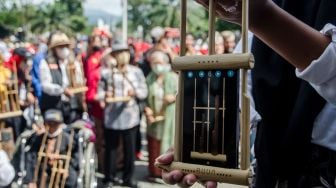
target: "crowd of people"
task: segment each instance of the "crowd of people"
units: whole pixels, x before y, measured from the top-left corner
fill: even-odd
[[[29,140],[30,149],[27,151],[26,166],[27,175],[23,178],[23,182],[33,188],[43,184],[49,184],[53,177],[55,162],[59,157],[51,155],[45,164],[39,158],[42,147],[46,153],[56,153],[60,155],[67,155],[67,151],[71,149],[71,159],[68,165],[66,187],[76,187],[76,174],[79,170],[77,137],[72,135],[69,128],[79,120],[84,120],[93,124],[92,129],[96,137],[95,144],[98,157],[98,171],[105,175],[104,182],[104,187],[112,187],[115,183],[130,187],[136,187],[136,183],[133,179],[135,159],[142,159],[140,124],[145,118],[146,126],[146,137],[148,142],[149,180],[161,177],[161,171],[154,166],[155,161],[158,156],[166,151],[173,145],[175,118],[175,105],[178,75],[171,68],[172,59],[178,55],[180,46],[175,44],[179,36],[172,35],[169,29],[154,27],[150,33],[152,39],[152,43],[136,38],[129,38],[128,43],[124,43],[114,39],[110,31],[104,28],[95,28],[87,40],[77,40],[59,31],[52,32],[49,37],[45,37],[31,43],[10,43],[6,37],[0,41],[0,76],[1,112],[14,111],[11,105],[7,104],[5,90],[14,84],[18,84],[18,104],[24,115],[4,119],[5,126],[13,129],[14,134],[13,139],[17,141],[26,130],[30,130],[34,132]],[[235,46],[235,34],[229,30],[222,33],[216,33],[216,54],[232,53]],[[196,39],[192,34],[188,34],[186,41],[187,45],[187,55],[207,54],[207,44],[200,39]],[[117,178],[117,173],[121,169],[123,173],[121,180]],[[13,159],[11,152],[7,152],[8,158]],[[43,172],[43,165],[46,165],[47,172]]]

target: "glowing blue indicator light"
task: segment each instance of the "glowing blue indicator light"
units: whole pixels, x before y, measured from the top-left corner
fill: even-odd
[[[215,74],[216,77],[219,78],[221,77],[221,71],[216,71]]]
[[[204,71],[200,71],[199,73],[199,77],[202,78],[206,77],[205,76],[205,72]]]
[[[233,78],[235,74],[234,71],[230,70],[227,72],[227,76],[232,78],[232,76]]]
[[[193,78],[193,71],[192,73],[191,71],[187,73],[188,78]]]

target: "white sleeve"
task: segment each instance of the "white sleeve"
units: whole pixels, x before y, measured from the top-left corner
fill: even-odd
[[[59,96],[63,94],[64,90],[62,87],[62,86],[52,83],[52,77],[50,71],[50,70],[46,61],[44,60],[42,60],[40,65],[39,68],[40,72],[40,76],[41,84],[43,92],[47,93],[48,95],[55,96]]]
[[[317,59],[313,61],[307,68],[302,71],[296,70],[296,76],[307,81],[308,81],[319,94],[330,103],[336,105],[336,27],[328,23],[321,32],[332,37],[332,41],[327,47],[321,56]]]

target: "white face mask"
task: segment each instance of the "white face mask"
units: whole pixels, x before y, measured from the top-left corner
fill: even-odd
[[[157,75],[168,73],[170,70],[171,72],[171,66],[170,64],[164,65],[159,64],[154,66],[153,65],[153,69],[152,67],[153,72]]]
[[[61,48],[56,49],[57,56],[61,59],[65,59],[69,57],[70,53],[70,52],[69,48],[65,47]]]
[[[109,45],[109,40],[105,38],[103,40],[102,38],[101,45],[104,47],[108,47]]]

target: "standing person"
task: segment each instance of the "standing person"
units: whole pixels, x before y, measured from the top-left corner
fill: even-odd
[[[222,36],[219,32],[216,32],[215,35],[215,54],[223,54],[225,53],[225,49],[224,40]]]
[[[88,107],[88,111],[90,116],[93,120],[95,124],[95,129],[97,138],[95,144],[97,151],[99,161],[98,165],[98,169],[100,172],[104,172],[104,143],[103,110],[100,106],[99,102],[96,98],[98,88],[98,84],[101,77],[101,62],[103,53],[110,43],[111,38],[111,34],[107,31],[96,28],[92,34],[89,40],[88,49],[87,54],[83,54],[84,70],[84,74],[87,81],[86,83],[88,90],[86,93],[86,100]]]
[[[83,82],[82,78],[82,74],[80,62],[78,62],[74,55],[70,50],[70,41],[68,37],[63,33],[58,32],[52,35],[48,53],[46,59],[42,60],[39,67],[40,71],[40,75],[42,90],[42,94],[40,104],[41,110],[43,114],[47,109],[55,108],[61,110],[64,116],[64,120],[67,125],[81,118],[82,113],[83,109],[83,105],[82,96],[74,94],[70,89],[70,76],[74,76],[74,80],[79,83]],[[76,75],[70,75],[68,71],[68,67],[72,64],[74,64],[75,70]]]
[[[186,36],[186,46],[187,50],[186,51],[186,55],[200,55],[200,52],[195,49],[195,39],[193,34],[192,33],[188,33]]]
[[[225,31],[224,31],[220,34],[223,36],[224,44],[225,53],[233,53],[234,50],[236,45],[235,38],[236,40],[235,34],[231,31],[227,30]]]
[[[299,1],[282,1],[259,0],[250,2],[250,22],[251,30],[259,39],[254,39],[252,50],[255,56],[256,64],[252,72],[252,92],[257,110],[263,118],[258,125],[255,147],[257,162],[256,188],[287,187],[299,188],[312,187],[335,187],[335,149],[329,133],[334,133],[335,121],[335,111],[331,100],[326,101],[316,92],[312,86],[323,96],[325,96],[320,89],[331,84],[328,80],[334,80],[334,75],[335,39],[334,33],[335,27],[322,30],[325,35],[318,32],[326,23],[335,23],[335,15],[336,1],[315,1],[311,0]],[[190,185],[197,179],[189,173],[182,181],[182,175],[177,171],[164,175],[167,182],[181,182],[185,185]],[[230,7],[230,1],[221,1],[217,11],[221,18],[238,23],[241,18],[227,12],[223,7]],[[166,163],[172,159],[172,155],[166,155],[158,161]],[[295,67],[298,75],[309,82],[299,80],[295,74]],[[214,182],[208,182],[208,186],[214,187]],[[206,1],[200,0],[203,5],[207,6]],[[272,49],[281,55],[285,60],[275,53]],[[173,180],[174,175],[180,177]],[[280,8],[286,9],[288,13]],[[265,43],[272,48],[267,47]]]
[[[152,71],[147,77],[147,84],[149,89],[149,93],[147,103],[148,105],[145,109],[145,114],[147,118],[147,138],[148,142],[149,162],[149,169],[150,177],[157,177],[161,176],[161,171],[154,166],[155,159],[161,154],[165,152],[173,143],[174,130],[175,122],[175,104],[177,88],[177,75],[171,70],[171,66],[169,62],[169,57],[164,53],[160,51],[156,51],[152,53],[150,58]],[[155,118],[160,116],[164,118],[158,121]]]
[[[106,147],[105,154],[106,165],[105,172],[105,186],[109,187],[113,186],[114,180],[117,170],[117,150],[119,142],[119,137],[122,137],[122,141],[124,145],[124,162],[123,175],[122,177],[124,186],[135,187],[138,185],[132,180],[134,169],[136,136],[136,126],[140,124],[139,107],[136,100],[142,100],[146,98],[148,93],[145,78],[141,70],[137,67],[130,65],[129,66],[130,56],[129,50],[127,45],[114,45],[111,54],[116,60],[116,65],[102,70],[102,75],[98,90],[98,96],[104,109],[105,143]],[[106,97],[131,97],[128,101],[123,102],[105,103]]]

